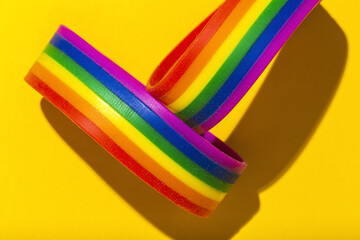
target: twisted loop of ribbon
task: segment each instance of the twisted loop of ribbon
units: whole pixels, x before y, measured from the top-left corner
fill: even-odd
[[[207,130],[217,124],[235,105],[241,99],[299,24],[316,5],[319,0],[227,0],[192,32],[169,54],[155,71],[146,87],[66,27],[61,26],[31,69],[25,79],[31,86],[57,107],[132,172],[177,205],[198,216],[207,217],[216,207],[247,166],[241,157]]]

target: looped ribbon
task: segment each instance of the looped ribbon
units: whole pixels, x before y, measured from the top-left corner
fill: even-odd
[[[245,169],[247,165],[238,154],[208,131],[225,117],[246,93],[290,36],[314,7],[318,4],[319,0],[227,0],[187,36],[161,63],[152,75],[146,87],[124,70],[118,66],[65,26],[60,26],[48,45],[32,67],[25,79],[30,85],[64,113],[120,162],[154,189],[179,206],[200,217],[206,217],[210,215]]]

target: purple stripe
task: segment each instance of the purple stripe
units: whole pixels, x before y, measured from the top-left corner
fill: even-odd
[[[139,99],[144,103],[170,126],[195,147],[214,161],[225,168],[237,173],[241,173],[246,167],[246,163],[237,155],[235,156],[231,150],[228,155],[226,152],[229,149],[223,147],[220,149],[214,146],[208,141],[195,132],[162,104],[147,92],[145,86],[109,59],[103,55],[77,35],[64,26],[60,26],[57,32],[60,35],[76,47],[117,80],[130,91]]]
[[[305,0],[294,13],[274,38],[271,42],[258,60],[243,79],[231,95],[227,99],[221,107],[205,122],[201,125],[196,128],[196,131],[200,132],[204,129],[210,129],[220,122],[237,104],[244,96],[259,77],[287,40],[296,29],[311,11],[319,2],[321,0]]]

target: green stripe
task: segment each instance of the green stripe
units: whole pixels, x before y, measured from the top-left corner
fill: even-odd
[[[44,51],[45,53],[56,61],[70,72],[94,92],[136,128],[145,136],[168,156],[178,164],[190,173],[205,183],[222,192],[227,192],[232,185],[219,179],[199,166],[186,156],[169,142],[126,104],[100,82],[93,76],[84,69],[64,53],[51,44],[49,44]]]
[[[285,4],[288,0],[273,0],[261,14],[244,36],[233,51],[203,90],[200,93],[187,107],[178,113],[176,115],[184,121],[190,118],[199,112],[211,99],[219,90],[229,77],[250,49],[254,43],[276,15]]]

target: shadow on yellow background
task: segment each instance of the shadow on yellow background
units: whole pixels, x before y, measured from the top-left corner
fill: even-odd
[[[280,53],[259,92],[234,131],[226,142],[244,157],[249,166],[238,182],[210,218],[206,219],[198,218],[187,213],[173,204],[142,182],[114,159],[96,143],[59,111],[44,99],[41,102],[41,107],[47,119],[65,141],[124,199],[135,209],[154,225],[172,238],[181,239],[228,239],[240,230],[254,215],[260,209],[259,193],[276,181],[290,167],[309,140],[321,120],[329,105],[340,81],[347,57],[347,42],[344,34],[336,23],[320,5],[313,12],[290,39]]]

